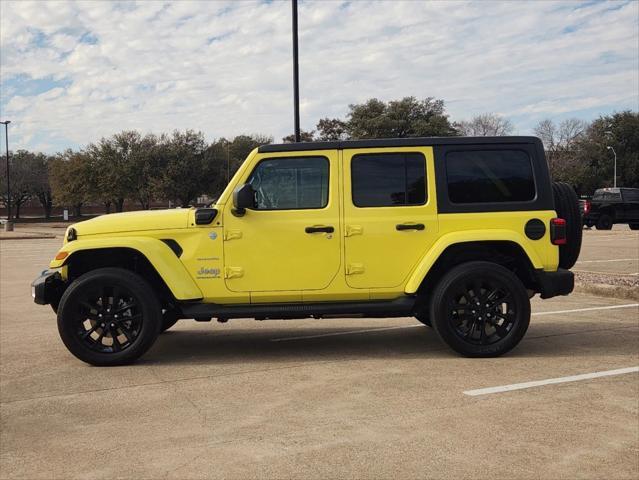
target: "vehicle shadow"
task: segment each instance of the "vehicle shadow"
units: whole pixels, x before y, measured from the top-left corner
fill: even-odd
[[[459,358],[459,356],[440,341],[433,329],[423,326],[416,327],[333,335],[359,328],[337,328],[289,329],[257,328],[220,331],[215,329],[181,330],[169,331],[160,336],[152,349],[144,356],[143,361],[161,364],[186,364],[214,362],[228,364],[266,361],[328,361],[344,359],[396,358]],[[569,331],[564,324],[558,323],[531,329],[517,348],[507,354],[507,358],[562,357],[610,355],[636,355],[636,329]],[[376,327],[362,327],[363,331]]]
[[[225,363],[272,361],[326,361],[348,358],[356,358],[389,357],[414,354],[422,356],[426,353],[442,356],[447,355],[446,348],[439,340],[433,330],[425,326],[421,327],[372,332],[325,336],[314,338],[292,338],[295,337],[333,334],[357,329],[313,328],[302,331],[286,329],[244,329],[232,331],[206,330],[179,330],[167,332],[160,336],[151,351],[142,359],[160,363],[186,363],[215,361]]]

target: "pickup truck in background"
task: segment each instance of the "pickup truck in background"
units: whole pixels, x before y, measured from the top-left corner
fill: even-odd
[[[639,230],[639,188],[603,188],[595,191],[592,199],[586,201],[584,206],[583,222],[585,226],[590,227],[594,226],[599,230],[610,230],[614,224],[628,224],[631,230]]]

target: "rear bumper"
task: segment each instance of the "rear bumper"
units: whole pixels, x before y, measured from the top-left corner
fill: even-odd
[[[33,299],[36,304],[44,305],[48,304],[57,305],[64,291],[66,284],[58,270],[44,270],[39,277],[34,280],[31,285]]]
[[[556,272],[549,272],[541,270],[536,270],[536,277],[540,292],[540,296],[544,299],[562,295],[568,295],[574,290],[574,275],[571,271],[559,268]]]

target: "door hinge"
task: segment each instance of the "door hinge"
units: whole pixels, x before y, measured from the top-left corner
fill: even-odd
[[[355,235],[359,235],[363,233],[363,229],[361,225],[346,225],[345,230],[345,237],[347,237]]]
[[[346,268],[346,275],[348,275],[364,273],[364,265],[360,263],[355,263],[351,264],[348,264]]]
[[[242,232],[238,230],[225,230],[224,235],[224,240],[227,240],[238,239],[242,238]]]
[[[238,278],[243,276],[243,268],[241,267],[225,267],[224,271],[224,275],[225,279]]]

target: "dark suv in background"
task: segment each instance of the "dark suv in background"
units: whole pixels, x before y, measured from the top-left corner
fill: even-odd
[[[600,230],[610,230],[614,224],[628,224],[632,230],[639,230],[639,188],[603,188],[595,191],[593,198],[585,203],[584,208],[583,222],[585,226],[590,227],[595,226]]]

